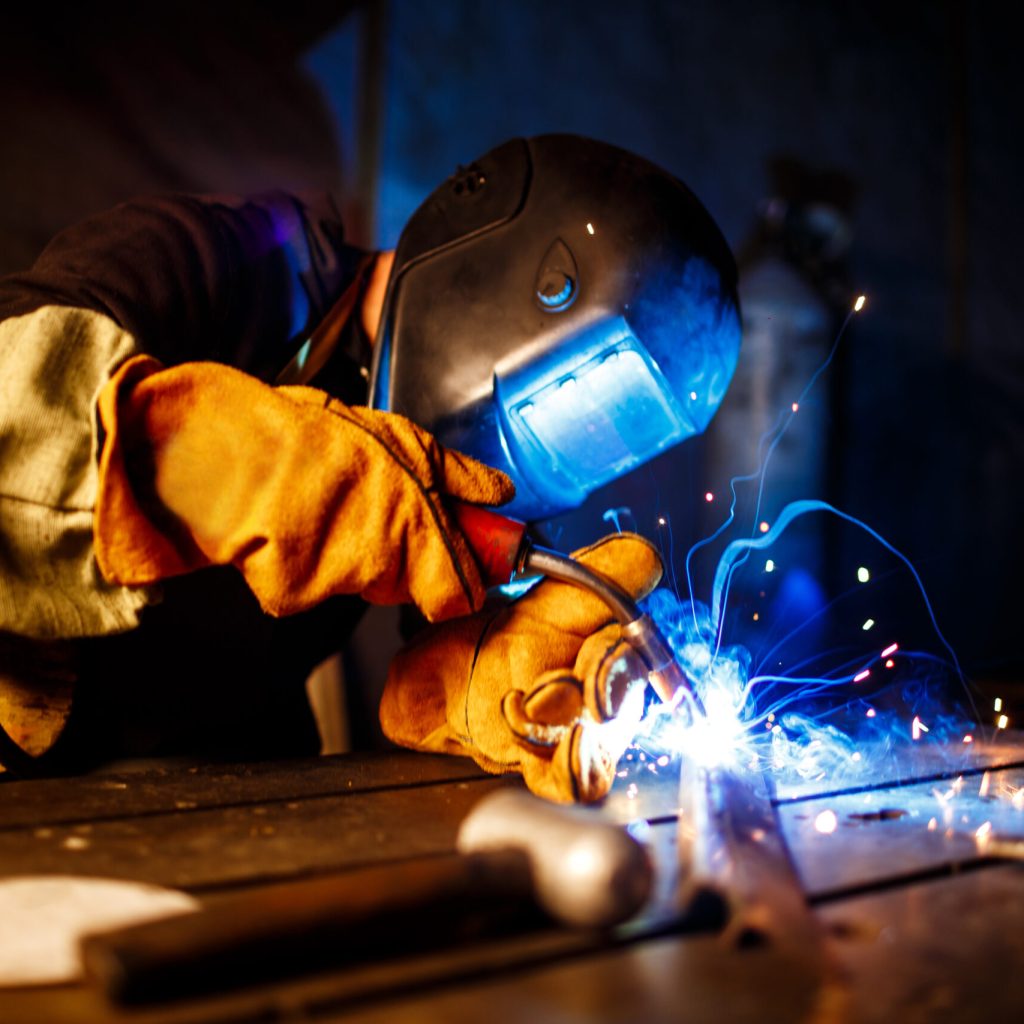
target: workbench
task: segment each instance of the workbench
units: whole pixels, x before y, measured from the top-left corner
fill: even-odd
[[[775,801],[784,836],[828,948],[827,962],[767,943],[747,948],[724,944],[712,931],[633,928],[597,936],[546,925],[399,957],[336,965],[301,977],[253,982],[234,991],[128,1009],[115,1007],[85,984],[0,991],[2,1024],[112,1021],[145,1024],[225,1024],[237,1021],[576,1021],[952,1020],[1024,1021],[1024,864],[982,855],[973,839],[978,816],[998,817],[1000,830],[1017,829],[1024,813],[994,794],[1024,784],[1024,736],[1004,732],[976,745],[965,771],[925,770],[914,784],[856,787],[848,793],[782,794]],[[0,782],[0,875],[69,873],[139,880],[185,890],[211,906],[228,894],[373,863],[436,856],[452,849],[458,824],[477,800],[498,787],[521,785],[515,778],[486,776],[469,760],[397,752],[230,765],[180,762],[124,764],[79,777]],[[944,787],[958,787],[955,815],[928,828]],[[635,807],[656,829],[673,829],[672,816]],[[828,834],[814,828],[822,809],[834,810],[838,827]],[[608,813],[628,817],[624,795],[612,794]]]

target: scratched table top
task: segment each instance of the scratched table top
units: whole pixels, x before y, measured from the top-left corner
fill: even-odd
[[[935,766],[839,791],[779,792],[775,802],[778,821],[828,953],[824,959],[768,943],[741,949],[712,932],[632,929],[598,937],[547,926],[479,938],[471,944],[324,968],[285,980],[259,980],[230,991],[127,1009],[115,1006],[86,984],[0,990],[0,1022],[113,1022],[219,1024],[234,1021],[567,1021],[923,1020],[1024,1020],[1024,863],[993,855],[983,838],[1023,843],[1024,735],[1001,732],[997,742],[978,743],[967,766]],[[451,852],[459,822],[478,799],[515,779],[488,777],[467,760],[397,753],[235,765],[172,762],[122,765],[81,777],[0,782],[0,875],[65,874],[144,881],[186,891],[212,907],[227,896],[289,880]],[[643,806],[615,793],[600,813],[622,820],[646,817],[663,838],[674,830],[671,778],[652,786]]]

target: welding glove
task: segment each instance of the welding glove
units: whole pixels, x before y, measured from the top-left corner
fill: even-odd
[[[430,621],[466,614],[481,606],[486,592],[470,549],[443,502],[448,494],[467,503],[501,504],[515,493],[506,475],[439,445],[431,435],[400,416],[344,405],[312,387],[270,387],[239,371],[216,363],[190,363],[166,369],[150,357],[139,357],[124,365],[101,393],[98,406],[106,436],[101,455],[99,492],[94,520],[95,552],[105,578],[126,585],[144,585],[211,565],[233,564],[241,571],[263,609],[274,616],[300,612],[335,594],[359,594],[372,603],[389,604],[413,601]]]
[[[485,770],[498,773],[519,771],[532,792],[557,802],[593,801],[605,796],[613,782],[616,760],[633,735],[624,733],[612,719],[629,691],[634,693],[646,683],[646,672],[605,604],[598,597],[574,585],[545,579],[516,601],[422,631],[392,662],[380,708],[380,719],[385,734],[396,743],[419,750],[469,755]],[[660,559],[652,544],[634,534],[617,534],[574,553],[572,557],[616,582],[638,600],[654,589],[663,572]]]

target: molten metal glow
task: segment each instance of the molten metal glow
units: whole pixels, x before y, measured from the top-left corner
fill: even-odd
[[[826,810],[821,812],[816,816],[814,824],[816,831],[823,834],[830,834],[836,831],[838,824],[838,820],[834,811],[830,810]]]

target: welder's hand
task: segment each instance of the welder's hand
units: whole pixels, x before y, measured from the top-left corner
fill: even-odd
[[[309,387],[270,387],[239,371],[215,363],[190,363],[167,369],[146,356],[124,365],[99,396],[99,411],[107,434],[102,453],[94,532],[97,561],[106,579],[126,585],[143,585],[213,564],[233,564],[241,570],[264,610],[276,616],[298,612],[339,593],[357,594],[374,603],[389,604],[414,601],[430,621],[466,614],[481,606],[486,594],[473,555],[443,501],[446,494],[468,503],[500,504],[512,498],[513,488],[506,475],[441,446],[427,433],[403,417],[344,405]]]
[[[380,709],[382,728],[391,740],[414,749],[469,755],[484,769],[496,773],[520,771],[532,792],[559,802],[599,800],[611,787],[620,745],[603,722],[617,711],[626,690],[645,684],[646,674],[605,604],[593,594],[567,583],[544,579],[519,600],[423,631],[392,662]],[[637,599],[649,593],[661,578],[662,564],[654,546],[635,534],[616,534],[574,553],[573,558],[617,582]]]

